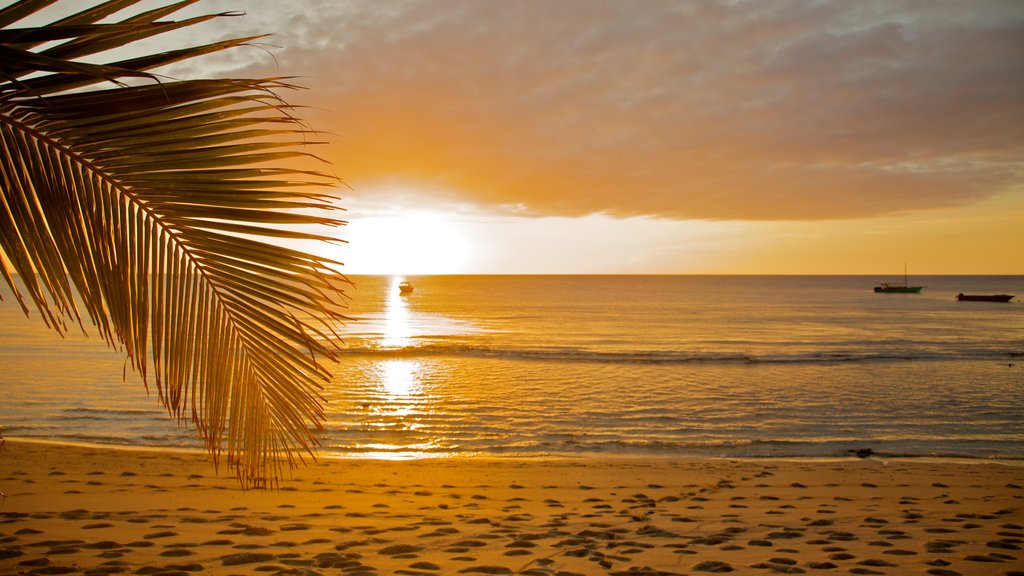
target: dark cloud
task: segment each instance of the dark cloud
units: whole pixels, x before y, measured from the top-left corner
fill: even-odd
[[[275,58],[244,71],[255,74],[298,73],[312,90],[298,99],[317,107],[308,114],[315,124],[336,134],[329,155],[358,194],[385,180],[448,190],[452,200],[497,207],[515,205],[538,214],[573,215],[592,213],[714,219],[803,219],[864,216],[971,202],[1021,187],[1024,175],[1024,5],[1019,2],[778,1],[600,2],[593,0],[523,0],[502,3],[473,0],[397,1],[365,0],[348,2],[251,3],[243,26],[277,32]]]

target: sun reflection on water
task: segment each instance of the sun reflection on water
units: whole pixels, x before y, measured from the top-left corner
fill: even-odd
[[[388,290],[385,305],[385,311],[383,331],[382,346],[386,348],[404,348],[412,343],[412,330],[408,305],[404,297],[399,293],[399,284],[402,278],[394,277]]]
[[[424,400],[422,380],[424,365],[418,359],[398,358],[381,359],[375,368],[378,378],[378,391],[381,401],[378,406],[379,428],[386,429],[414,430],[418,428],[417,416],[421,411]],[[394,277],[390,285],[385,302],[384,321],[381,346],[387,349],[400,349],[411,345],[413,334],[408,303],[399,291],[399,284],[402,278]],[[395,450],[423,449],[424,445],[408,446],[397,444],[388,446]]]
[[[383,360],[378,369],[381,379],[383,391],[387,396],[387,401],[392,404],[407,404],[411,397],[420,394],[421,390],[418,375],[420,363],[413,360],[399,359]]]

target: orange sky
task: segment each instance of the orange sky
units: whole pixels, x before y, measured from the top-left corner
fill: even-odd
[[[212,36],[273,32],[270,51],[246,48],[170,70],[169,74],[296,75],[309,90],[287,98],[312,107],[305,115],[333,141],[318,153],[328,158],[352,189],[342,191],[352,227],[340,257],[354,274],[397,266],[379,247],[409,215],[428,213],[446,239],[435,244],[426,230],[419,236],[421,249],[459,253],[446,259],[423,256],[417,270],[431,272],[900,273],[905,260],[918,273],[1024,273],[1024,5],[1019,0],[956,2],[875,1],[597,2],[590,0],[521,0],[507,3],[471,0],[213,1],[189,10],[204,12],[244,8],[248,15],[187,33]]]

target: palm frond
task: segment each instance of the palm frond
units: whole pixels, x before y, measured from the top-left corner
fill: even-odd
[[[156,20],[193,1],[177,2],[109,25],[99,22],[138,0],[112,0],[43,28],[10,29],[18,20],[51,3],[43,0],[22,0],[0,11],[0,181],[0,272],[27,313],[28,307],[12,276],[18,274],[29,299],[48,325],[61,332],[82,321],[79,306],[109,344],[124,350],[133,368],[148,382],[151,376],[161,401],[178,421],[192,421],[216,461],[224,456],[246,486],[265,485],[279,478],[281,464],[313,450],[323,418],[319,388],[330,376],[322,360],[333,358],[335,330],[342,317],[347,280],[335,272],[336,261],[281,245],[281,240],[333,240],[310,229],[343,225],[332,213],[334,199],[314,191],[337,182],[329,174],[292,165],[296,158],[316,159],[303,149],[314,137],[277,93],[293,88],[286,79],[157,81],[148,71],[168,63],[236,46],[251,39],[231,40],[103,65],[80,63],[74,59],[207,19],[163,23]],[[136,87],[119,83],[129,77],[152,80]],[[98,86],[105,81],[119,84],[113,88]]]

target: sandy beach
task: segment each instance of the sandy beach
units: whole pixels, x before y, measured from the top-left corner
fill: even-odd
[[[0,488],[7,496],[0,511],[0,574],[518,574],[541,575],[602,574],[798,573],[976,575],[1024,575],[1024,468],[1000,464],[852,458],[828,461],[694,459],[538,459],[323,460],[295,470],[276,491],[242,491],[224,469],[218,474],[203,454],[126,450],[8,441],[0,453]]]

